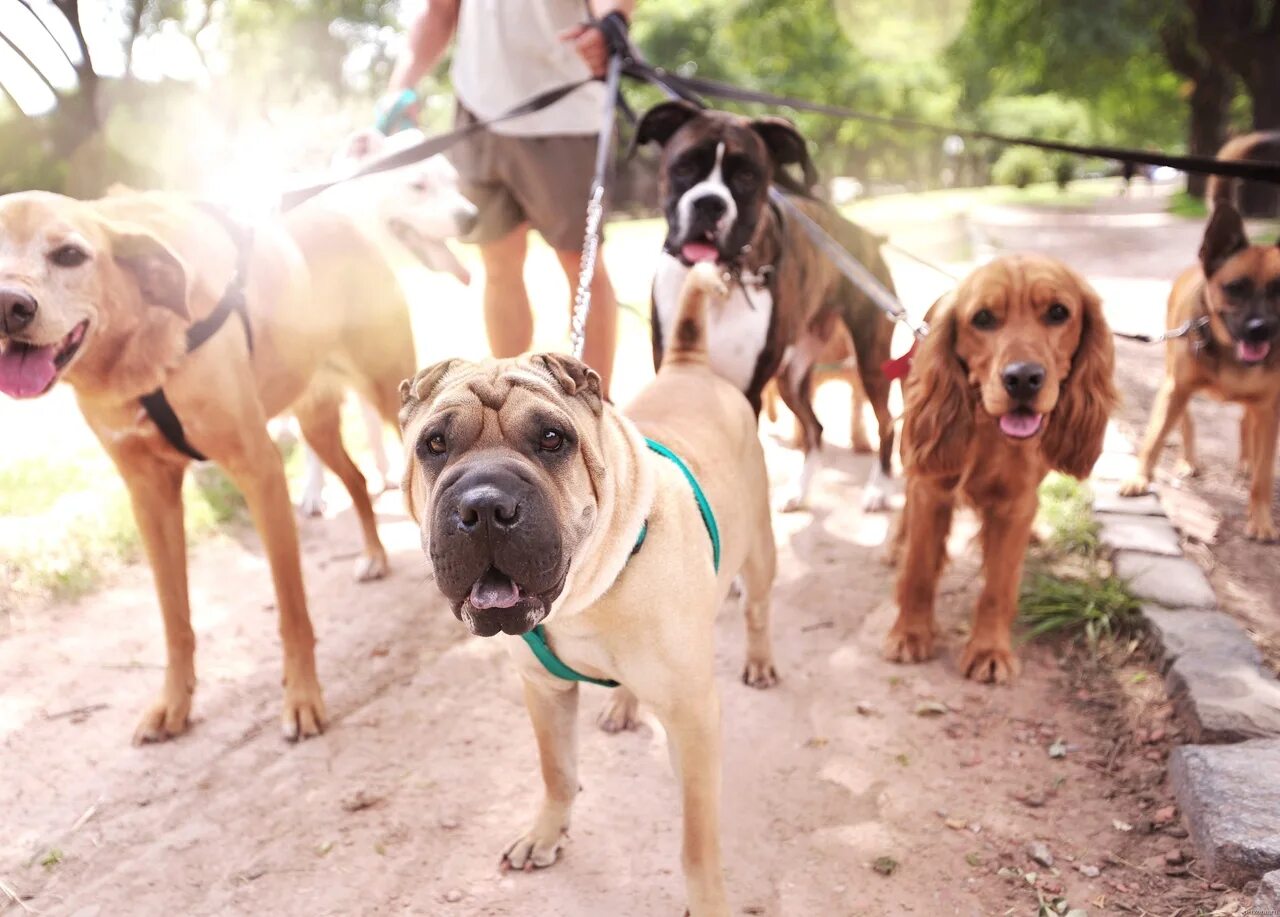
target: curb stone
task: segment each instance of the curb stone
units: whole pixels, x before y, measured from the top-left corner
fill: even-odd
[[[1171,557],[1130,550],[1116,552],[1113,561],[1116,575],[1127,582],[1132,593],[1140,599],[1168,607],[1188,607],[1211,609],[1216,608],[1216,597],[1206,577],[1198,565],[1182,556]]]
[[[1280,917],[1280,870],[1269,872],[1264,876],[1252,904],[1254,914],[1258,917]]]

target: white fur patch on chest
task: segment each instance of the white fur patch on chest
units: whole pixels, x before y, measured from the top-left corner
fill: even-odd
[[[760,356],[766,344],[773,310],[773,296],[766,286],[752,286],[747,293],[735,281],[728,299],[722,303],[713,303],[708,314],[707,334],[710,365],[714,371],[745,393],[753,379]],[[664,252],[660,257],[655,276],[653,294],[656,314],[661,327],[664,346],[670,338],[678,311],[680,294],[689,270],[679,259]]]

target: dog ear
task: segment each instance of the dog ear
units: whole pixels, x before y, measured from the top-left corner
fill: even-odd
[[[1249,244],[1243,220],[1239,212],[1231,203],[1224,201],[1216,205],[1208,223],[1199,253],[1200,259],[1206,278],[1211,277],[1229,258],[1248,247]]]
[[[956,352],[958,307],[952,296],[935,304],[930,313],[930,332],[920,343],[904,388],[903,464],[906,468],[928,476],[954,476],[960,473],[973,434],[974,406],[966,372]]]
[[[682,126],[700,113],[701,109],[689,102],[678,100],[662,103],[652,108],[643,115],[638,123],[632,144],[633,148],[652,142],[665,145]]]
[[[1076,277],[1083,305],[1081,337],[1072,360],[1071,369],[1062,387],[1058,402],[1049,418],[1041,448],[1054,469],[1081,479],[1088,476],[1102,451],[1107,422],[1118,398],[1114,382],[1114,340],[1102,311],[1100,298],[1088,284]]]
[[[403,380],[399,387],[401,406],[398,419],[400,428],[403,433],[413,415],[419,407],[430,401],[435,390],[454,366],[464,361],[452,358],[437,363],[420,371],[412,380]]]
[[[566,355],[546,353],[533,356],[531,360],[542,365],[568,396],[582,398],[596,416],[601,415],[603,409],[602,386],[600,375],[581,361]]]
[[[777,117],[763,117],[750,122],[749,126],[761,137],[768,149],[778,171],[789,165],[799,165],[802,171],[806,191],[819,183],[819,179],[816,168],[810,157],[807,143],[794,125],[786,119]]]
[[[186,267],[175,253],[151,234],[140,227],[107,224],[105,228],[109,238],[113,260],[135,282],[144,303],[165,309],[185,320],[190,321],[188,274]]]

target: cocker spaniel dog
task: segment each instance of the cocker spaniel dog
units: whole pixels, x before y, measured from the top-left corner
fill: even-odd
[[[934,305],[928,317],[931,332],[921,345],[906,384],[902,451],[906,477],[906,503],[899,536],[898,616],[885,644],[886,659],[915,663],[932,657],[935,643],[934,598],[956,503],[969,503],[980,516],[984,582],[960,666],[966,677],[985,682],[1007,682],[1019,669],[1010,639],[1025,555],[1038,505],[1037,487],[1050,470],[1086,478],[1101,452],[1107,419],[1117,399],[1113,381],[1114,345],[1096,293],[1076,273],[1057,261],[1034,254],[1000,258],[975,270],[954,292]]]

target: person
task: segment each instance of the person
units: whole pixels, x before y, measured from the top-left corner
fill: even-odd
[[[477,224],[466,240],[478,244],[485,274],[483,296],[486,333],[494,357],[512,357],[531,349],[534,324],[524,277],[529,227],[537,230],[554,250],[573,292],[578,282],[586,212],[605,93],[603,82],[584,85],[546,109],[478,131],[454,146],[449,155],[461,175],[463,193],[478,207]],[[461,125],[497,116],[542,91],[604,73],[609,53],[603,32],[587,24],[587,17],[630,16],[635,0],[428,0],[410,24],[408,50],[397,63],[380,107],[378,128],[390,133],[411,119],[418,101],[414,87],[439,61],[456,35],[450,75],[456,99],[456,124]],[[617,301],[601,257],[591,283],[591,307],[585,332],[584,361],[599,373],[607,397],[616,341]]]

